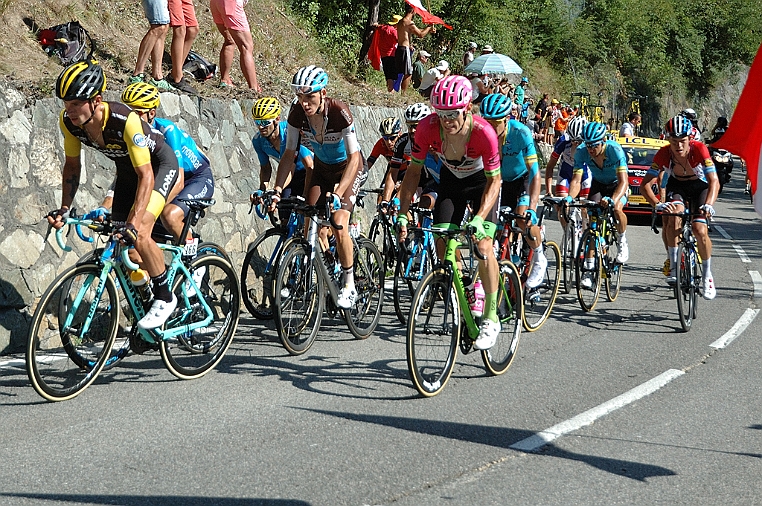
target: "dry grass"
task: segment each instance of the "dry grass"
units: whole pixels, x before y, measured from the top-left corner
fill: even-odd
[[[41,28],[78,19],[97,43],[97,56],[106,71],[110,89],[121,89],[133,71],[140,42],[148,27],[140,2],[133,0],[0,0],[0,27],[5,35],[0,38],[0,77],[15,82],[33,97],[50,97],[56,77],[62,68],[57,61],[46,56],[24,20],[31,19]],[[410,90],[406,95],[388,94],[382,86],[358,81],[351,76],[342,76],[334,63],[320,52],[320,46],[299,23],[298,17],[289,15],[286,7],[281,0],[250,0],[246,7],[255,45],[254,54],[259,80],[265,94],[287,101],[292,97],[288,86],[291,76],[300,66],[313,63],[324,66],[331,77],[330,94],[356,105],[398,105],[418,101],[418,94]],[[222,39],[213,22],[207,1],[196,2],[200,32],[192,48],[217,63]],[[232,73],[234,82],[243,85],[233,89],[219,90],[215,80],[195,85],[201,95],[207,97],[256,98],[257,94],[247,89],[236,58]],[[171,39],[171,29],[166,44],[168,50]],[[375,76],[374,82],[382,83],[383,79]]]

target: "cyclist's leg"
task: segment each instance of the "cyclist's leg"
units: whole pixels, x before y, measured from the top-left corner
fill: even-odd
[[[693,233],[696,238],[698,251],[702,258],[704,298],[711,300],[715,297],[715,285],[711,269],[712,242],[708,234],[708,228],[706,218],[702,216],[698,216],[693,219],[692,226]],[[691,212],[696,213],[700,212],[700,206],[705,203],[708,192],[708,184],[699,180],[691,181],[689,193],[692,195],[689,199]]]
[[[675,216],[670,216],[663,222],[663,227],[670,265],[670,270],[667,279],[668,283],[673,284],[676,279],[676,272],[678,252],[678,244],[680,232],[681,220]],[[672,213],[680,213],[684,211],[685,207],[685,202],[688,196],[681,183],[672,178],[667,182],[666,193],[666,202],[672,204]]]

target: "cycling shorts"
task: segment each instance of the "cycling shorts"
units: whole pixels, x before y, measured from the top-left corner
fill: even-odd
[[[171,203],[179,207],[183,210],[184,216],[187,217],[190,210],[186,203],[180,201],[179,198],[187,199],[210,198],[213,196],[215,187],[211,167],[207,167],[197,173],[185,173],[187,177],[184,182],[184,187],[175,199]]]
[[[700,207],[705,204],[709,186],[708,183],[699,179],[679,181],[673,177],[669,177],[666,188],[666,198],[667,202],[681,202],[689,209],[691,213],[697,213]]]
[[[486,183],[484,172],[479,172],[461,179],[457,178],[453,175],[448,177],[449,171],[443,171],[443,178],[439,186],[438,196],[434,210],[434,224],[438,226],[449,224],[459,228],[466,213],[467,205],[470,203],[474,215],[480,209]],[[497,217],[497,201],[495,205],[489,212],[485,222],[490,222],[492,232],[496,231]],[[453,179],[458,182],[452,185]]]
[[[596,180],[593,180],[589,191],[589,199],[598,202],[604,197],[612,197],[618,185],[618,181],[608,184],[601,183]],[[627,201],[627,196],[625,194],[619,201],[624,205]]]
[[[316,157],[314,160],[314,167],[309,188],[305,188],[305,196],[308,203],[320,207],[324,206],[326,201],[326,194],[334,192],[335,187],[341,180],[345,169],[348,164],[348,160],[337,164],[326,165]],[[341,209],[351,212],[353,210],[357,194],[362,186],[367,180],[368,176],[368,168],[367,161],[360,153],[362,163],[355,180],[340,197],[341,201]]]
[[[210,6],[214,23],[218,25],[221,25],[230,30],[245,32],[250,32],[250,29],[246,14],[244,10],[244,6],[248,0],[210,0]]]
[[[568,194],[571,180],[566,178],[559,178],[555,186],[554,191],[554,195],[558,196],[562,195],[564,196]],[[583,198],[587,198],[590,192],[590,188],[592,183],[592,177],[588,171],[587,173],[587,178],[581,181],[580,186],[579,196]]]
[[[528,192],[529,178],[528,180],[528,173],[523,176],[512,181],[503,181],[501,191],[500,203],[501,207],[509,207],[514,211],[519,207],[528,207],[530,202],[530,197]]]
[[[152,165],[154,176],[154,186],[146,210],[154,216],[154,220],[160,215],[166,203],[167,197],[179,180],[181,172],[177,164],[177,159],[173,151],[168,145],[164,144],[152,156]],[[129,157],[123,157],[115,160],[117,172],[112,208],[112,219],[116,221],[126,221],[133,206],[138,188],[138,177]]]

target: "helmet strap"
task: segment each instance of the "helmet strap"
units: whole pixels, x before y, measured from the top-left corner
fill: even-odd
[[[95,113],[95,108],[93,104],[93,98],[88,101],[90,108],[91,112],[91,116],[85,121],[82,123],[81,127],[83,127],[89,123],[93,118]]]

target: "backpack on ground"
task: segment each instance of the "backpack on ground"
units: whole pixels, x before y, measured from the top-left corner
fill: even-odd
[[[184,73],[187,73],[198,81],[204,81],[213,78],[216,74],[218,67],[196,52],[192,50],[189,53],[183,66]]]
[[[45,52],[50,56],[57,56],[63,66],[67,66],[71,64],[85,59],[87,55],[87,43],[88,39],[92,48],[92,40],[86,30],[82,27],[78,21],[73,21],[41,30],[38,35],[38,38]]]

